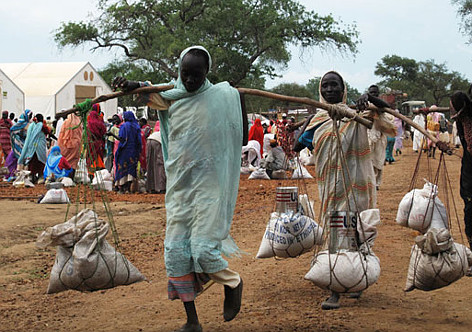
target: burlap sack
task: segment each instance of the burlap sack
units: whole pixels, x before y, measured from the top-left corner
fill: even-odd
[[[472,263],[472,252],[466,246],[454,242],[448,230],[443,228],[439,229],[435,228],[431,228],[425,235],[419,236],[415,239],[416,244],[412,248],[405,290],[406,292],[418,289],[428,291],[444,287],[462,278],[467,272]]]
[[[110,288],[120,285],[125,285],[144,280],[144,276],[120,253],[105,240],[109,228],[108,223],[98,217],[95,212],[85,208],[67,222],[50,227],[39,236],[36,245],[41,248],[51,245],[58,245],[56,259],[52,270],[47,293],[55,293],[70,289],[82,291],[91,291]]]

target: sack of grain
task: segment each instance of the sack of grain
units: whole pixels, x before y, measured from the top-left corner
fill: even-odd
[[[39,203],[42,204],[64,204],[69,203],[69,199],[67,193],[64,189],[55,189],[53,188],[48,190],[44,197],[43,197]]]
[[[366,289],[377,281],[380,275],[380,263],[378,257],[374,255],[372,251],[363,250],[355,251],[350,251],[341,249],[335,253],[330,254],[328,250],[319,252],[315,259],[311,268],[305,276],[305,279],[312,281],[317,286],[323,289],[340,293],[353,292],[359,292]]]
[[[88,175],[87,164],[86,166],[86,161],[84,158],[80,158],[78,162],[78,165],[75,174],[74,178],[74,182],[79,183],[87,184],[90,183],[90,179]]]
[[[322,243],[322,235],[323,231],[314,220],[299,213],[294,214],[290,213],[281,213],[273,212],[270,218],[260,245],[256,258],[262,258],[279,257],[283,258],[296,257],[311,250],[314,246]]]
[[[414,229],[424,234],[428,229],[433,227],[438,228],[448,228],[448,220],[446,207],[444,205],[437,196],[438,193],[437,186],[427,181],[422,189],[414,189],[404,196],[399,205],[397,213],[396,222],[400,225]]]
[[[439,229],[435,228],[431,228],[423,235],[416,237],[415,244],[412,248],[405,291],[411,291],[417,289],[428,291],[440,288],[448,285],[458,280],[465,275],[472,264],[472,252],[466,246],[454,242],[448,230],[443,228]]]
[[[270,180],[270,178],[267,174],[265,169],[263,168],[258,168],[258,169],[252,172],[248,179],[261,179]]]
[[[35,186],[31,181],[29,178],[29,176],[31,172],[26,170],[19,170],[16,175],[16,179],[12,182],[13,187],[17,188],[22,187],[35,187]]]
[[[300,178],[308,179],[312,179],[313,177],[303,165],[298,165],[294,171],[292,175],[292,179],[302,179]]]
[[[125,285],[144,280],[144,276],[125,257],[109,244],[105,238],[110,227],[107,222],[99,218],[95,212],[89,209],[84,209],[65,223],[59,224],[49,228],[38,237],[36,244],[39,248],[44,248],[49,245],[57,245],[56,259],[52,269],[47,293],[55,293],[70,289],[82,291],[91,291],[110,288],[120,285]]]

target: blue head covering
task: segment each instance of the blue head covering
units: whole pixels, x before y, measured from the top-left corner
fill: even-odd
[[[56,178],[60,178],[68,176],[71,171],[72,170],[59,169],[58,165],[62,157],[60,147],[58,146],[54,146],[51,150],[48,156],[45,167],[44,172],[44,177],[45,179],[51,175],[52,174],[54,174]]]
[[[18,122],[11,127],[10,130],[12,132],[14,131],[18,131],[25,128],[29,122],[29,113],[31,113],[31,110],[27,109],[20,115]]]
[[[201,87],[197,90],[193,92],[188,92],[185,87],[181,79],[181,67],[182,61],[185,55],[191,50],[196,49],[204,51],[208,57],[209,66],[208,70],[210,70],[212,63],[211,57],[208,51],[202,46],[196,45],[198,46],[192,46],[187,48],[181,52],[179,59],[178,65],[179,69],[178,78],[174,84],[174,88],[166,91],[160,92],[160,95],[164,98],[170,100],[176,100],[192,96],[200,93],[208,89],[212,84],[207,78],[205,80]]]

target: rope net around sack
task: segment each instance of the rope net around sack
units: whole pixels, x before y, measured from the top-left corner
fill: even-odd
[[[272,257],[276,259],[294,258],[310,251],[316,245],[320,243],[321,232],[315,218],[315,213],[313,203],[310,199],[309,192],[305,178],[296,178],[297,197],[298,203],[296,209],[288,211],[284,213],[273,212],[267,225],[257,257],[260,258],[267,258]],[[284,169],[291,169],[302,166],[297,155],[295,161],[291,161],[286,157],[284,161]],[[273,206],[273,211],[277,211],[277,198]]]
[[[423,234],[432,228],[443,228],[448,229],[451,236],[451,240],[453,244],[452,249],[461,257],[460,262],[461,270],[466,271],[468,267],[466,258],[468,250],[460,245],[454,244],[454,240],[459,239],[461,244],[467,244],[458,214],[456,203],[449,173],[447,169],[446,154],[441,151],[439,159],[436,166],[433,158],[428,155],[423,154],[423,150],[421,147],[417,160],[410,184],[409,189],[410,198],[408,200],[406,195],[402,203],[407,203],[408,211],[406,218],[409,221],[415,219],[411,214],[422,215],[421,226]],[[450,269],[450,263],[445,259],[441,261],[437,260],[440,264],[433,268],[434,273],[428,277],[435,280],[443,287],[448,285],[458,279],[448,280],[444,279],[444,269]],[[414,271],[411,283],[416,286],[419,271],[421,274],[421,269],[418,267],[424,257],[417,245],[414,245],[410,254],[410,266],[414,261]],[[418,200],[418,195],[424,195],[426,184],[424,190],[418,190],[420,179],[424,179],[431,183],[431,188],[427,202],[424,207],[424,212],[420,211],[413,211]],[[438,255],[432,255],[432,259]],[[445,213],[438,213],[445,210]],[[425,142],[420,145],[423,147]],[[462,276],[466,273],[461,273]]]
[[[87,209],[92,210],[93,225],[95,246],[94,253],[98,255],[97,263],[92,270],[87,270],[86,274],[79,272],[80,276],[73,286],[70,280],[65,282],[64,278],[68,278],[69,271],[63,269],[71,269],[74,263],[73,250],[58,248],[58,254],[66,256],[57,272],[60,282],[65,289],[85,290],[90,291],[128,284],[137,280],[132,281],[136,273],[140,275],[139,271],[121,254],[120,242],[110,205],[110,200],[103,185],[104,181],[102,173],[98,172],[99,168],[98,162],[92,159],[97,156],[94,146],[88,139],[92,136],[87,127],[87,116],[92,107],[91,100],[87,100],[75,106],[81,121],[79,125],[83,127],[79,165],[74,178],[79,180],[76,189],[75,201],[68,203],[64,221],[65,223],[72,213],[71,221],[77,226],[78,216],[82,216]],[[101,280],[106,280],[98,286],[90,282],[95,277],[100,267]],[[96,212],[100,202],[104,210],[106,220],[101,220]],[[111,230],[114,248],[109,245],[105,238],[108,228]],[[89,177],[92,173],[98,179],[98,187],[93,185]],[[121,276],[117,278],[117,269],[121,269]],[[74,244],[81,240],[74,239]],[[120,279],[116,285],[116,278]],[[106,230],[103,229],[105,221]],[[51,288],[50,282],[49,293]]]
[[[319,217],[320,223],[323,229],[323,236],[322,245],[315,247],[312,263],[312,268],[322,252],[328,252],[329,272],[329,282],[325,288],[332,290],[334,283],[341,286],[342,291],[337,291],[341,293],[362,290],[366,288],[370,285],[365,257],[372,254],[371,249],[369,245],[360,246],[358,232],[361,233],[364,239],[366,238],[356,197],[353,192],[353,183],[349,168],[346,161],[345,154],[342,147],[341,134],[339,130],[340,120],[333,119],[332,131],[328,137],[329,141],[329,155],[326,157],[329,163],[327,169],[328,176],[319,196],[320,202]],[[341,259],[346,252],[351,253],[355,253],[360,264],[359,279],[348,285],[343,280],[337,273],[336,269]],[[351,245],[343,249],[337,247],[338,243],[333,243],[335,238],[332,233],[333,229],[330,222],[330,214],[334,214],[337,212],[342,212],[345,216],[343,220],[346,235],[350,234],[355,240],[351,241]],[[330,205],[332,199],[336,200],[339,185],[344,195],[343,196],[347,203],[345,211],[334,211],[329,211]],[[335,183],[334,192],[329,192],[329,184],[332,180]],[[330,172],[329,170],[341,168],[341,178],[338,178],[339,172]]]

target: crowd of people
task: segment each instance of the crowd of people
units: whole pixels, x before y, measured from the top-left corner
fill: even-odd
[[[85,171],[91,178],[97,170],[107,169],[113,177],[114,189],[120,193],[137,192],[139,189],[138,180],[144,181],[143,186],[148,193],[166,193],[166,182],[158,120],[153,129],[144,118],[137,120],[133,112],[129,111],[114,115],[106,121],[98,103],[94,104],[87,116],[85,128],[80,117],[74,113],[68,114],[66,119],[61,118],[56,121],[45,120],[41,113],[33,114],[32,110],[25,110],[15,122],[15,115],[3,110],[0,122],[0,167],[5,166],[8,170],[3,179],[12,183],[19,171],[29,170],[32,183],[39,183],[59,181],[65,177],[73,178],[80,167],[85,167]]]

